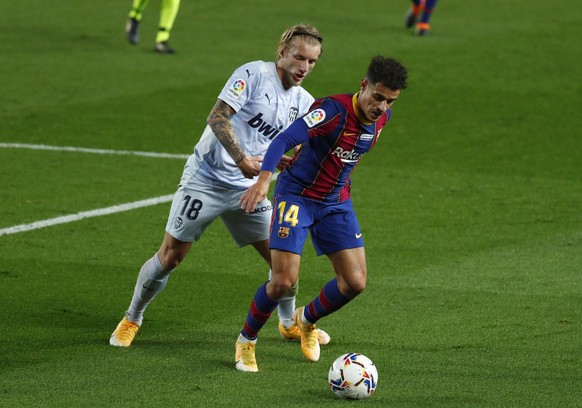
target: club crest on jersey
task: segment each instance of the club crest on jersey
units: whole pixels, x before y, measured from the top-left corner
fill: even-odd
[[[182,218],[177,216],[174,222],[174,229],[177,230],[182,226],[183,222]]]
[[[298,112],[298,108],[294,107],[291,107],[289,110],[289,122],[293,122],[297,118]]]
[[[246,88],[246,82],[242,79],[238,79],[233,82],[233,83],[227,91],[227,93],[232,97],[238,99],[240,96]]]
[[[288,238],[290,230],[290,228],[281,226],[278,231],[278,237],[281,238]]]
[[[322,109],[317,109],[311,112],[310,112],[303,117],[303,119],[310,128],[322,122],[325,118],[325,111]]]

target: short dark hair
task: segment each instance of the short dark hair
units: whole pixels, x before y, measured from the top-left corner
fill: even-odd
[[[366,76],[370,82],[374,83],[374,84],[379,82],[393,90],[399,90],[407,88],[407,80],[408,76],[406,68],[397,60],[393,58],[390,58],[377,55],[371,61],[368,67]]]

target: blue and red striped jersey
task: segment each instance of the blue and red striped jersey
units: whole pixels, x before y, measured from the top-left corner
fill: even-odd
[[[290,164],[278,177],[275,193],[293,194],[323,202],[341,202],[350,198],[350,175],[359,161],[377,142],[380,132],[391,116],[390,109],[375,122],[369,122],[359,111],[357,104],[357,94],[339,94],[316,100],[306,115],[296,121],[286,130],[275,138],[263,163],[263,170],[274,170],[273,160],[294,146],[300,145],[300,149],[295,154]]]

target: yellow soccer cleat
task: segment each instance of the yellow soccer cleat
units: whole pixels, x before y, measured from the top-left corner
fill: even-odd
[[[111,336],[109,341],[110,345],[120,347],[129,347],[131,344],[140,326],[133,322],[128,321],[125,316],[118,325],[115,330]]]
[[[288,328],[284,327],[280,321],[278,327],[279,332],[282,338],[286,340],[295,341],[300,341],[301,337],[300,332],[298,328],[295,324]],[[328,345],[331,339],[328,333],[321,329],[317,329],[318,341],[320,345]]]
[[[258,372],[258,367],[256,362],[255,353],[256,343],[250,342],[242,343],[237,339],[235,346],[235,353],[236,369],[243,372]]]
[[[303,314],[304,307],[300,307],[294,311],[293,316],[295,323],[299,329],[301,338],[301,350],[307,359],[314,362],[318,361],[320,356],[320,348],[317,329],[315,324],[307,324],[302,322],[301,318]]]

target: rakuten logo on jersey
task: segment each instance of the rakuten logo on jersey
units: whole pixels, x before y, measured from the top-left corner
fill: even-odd
[[[342,162],[347,163],[354,163],[356,162],[362,157],[363,153],[358,153],[353,150],[349,151],[344,150],[342,147],[336,147],[336,149],[331,154],[335,155],[340,158]]]
[[[281,126],[277,129],[262,119],[262,113],[258,113],[255,117],[251,118],[247,123],[253,128],[259,129],[257,131],[272,140],[279,132],[283,128]]]

